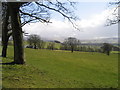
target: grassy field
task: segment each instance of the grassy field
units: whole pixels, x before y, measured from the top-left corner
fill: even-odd
[[[62,51],[58,50],[54,51],[50,50],[39,50],[29,49],[25,49],[26,65],[2,65],[3,69],[3,78],[2,76],[3,83],[3,87],[6,88],[111,88],[118,87],[118,54],[112,54],[109,56],[106,55],[101,53],[80,52],[76,52],[72,53],[68,51]],[[13,48],[11,47],[9,47],[8,52],[8,56],[7,58],[3,58],[3,63],[10,62],[13,60]]]
[[[120,51],[111,51],[112,54],[120,54]]]

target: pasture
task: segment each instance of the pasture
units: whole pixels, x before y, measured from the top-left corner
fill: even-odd
[[[33,49],[27,49],[29,48],[25,49],[26,65],[2,65],[3,73],[2,71],[3,78],[2,76],[3,84],[3,88],[114,88],[118,87],[118,54],[114,54],[113,52],[110,56],[108,56],[102,53],[90,52],[77,52],[72,53],[69,51],[54,50],[38,49],[37,50]],[[8,52],[8,56],[7,58],[3,58],[3,63],[8,63],[12,61],[13,61],[13,48],[10,46],[9,45]]]

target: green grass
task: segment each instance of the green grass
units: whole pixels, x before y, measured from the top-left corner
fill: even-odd
[[[55,46],[53,47],[59,49],[61,45],[60,43],[55,43],[54,41]],[[44,42],[45,44],[44,48],[47,48],[47,46],[50,45],[48,44],[53,42],[46,42],[48,41]],[[28,45],[30,44],[26,41],[24,41],[24,45]]]
[[[101,53],[79,52],[76,52],[72,53],[68,51],[62,51],[58,50],[54,51],[50,50],[39,50],[29,49],[25,49],[26,65],[3,65],[3,87],[6,88],[17,88],[15,87],[22,88],[69,88],[111,88],[118,87],[117,82],[118,84],[118,54],[112,54],[109,56],[106,55]],[[13,48],[9,47],[8,53],[8,57],[3,59],[3,62],[11,62],[13,59]]]
[[[53,47],[59,49],[61,44],[59,43],[55,43],[54,41],[55,46]],[[53,43],[51,42],[45,42],[45,44],[44,48],[48,48],[46,47],[50,44],[48,43]]]
[[[111,51],[112,54],[120,54],[120,51]]]

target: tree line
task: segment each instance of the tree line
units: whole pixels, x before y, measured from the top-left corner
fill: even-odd
[[[119,51],[120,49],[120,48],[114,46],[108,43],[103,43],[102,46],[98,47],[89,46],[83,45],[82,44],[77,38],[71,37],[66,38],[62,43],[58,41],[51,42],[47,42],[47,43],[42,40],[39,35],[37,35],[33,34],[29,36],[27,40],[27,41],[29,44],[29,45],[25,47],[27,48],[42,49],[57,50],[67,50],[72,52],[73,53],[75,51],[91,52],[95,52],[106,53],[108,55],[110,55],[110,53],[112,50],[116,51],[114,50]],[[59,48],[56,48],[55,44],[58,43],[60,45]]]

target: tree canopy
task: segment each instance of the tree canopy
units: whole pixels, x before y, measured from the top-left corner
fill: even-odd
[[[34,49],[41,48],[43,47],[43,40],[41,40],[40,36],[35,34],[32,34],[31,36],[30,34],[27,40],[30,46],[33,46]]]
[[[69,47],[72,53],[78,44],[79,45],[80,45],[80,41],[77,39],[73,37],[70,37],[66,39],[65,40],[63,43],[63,44],[65,47]]]
[[[110,51],[112,50],[112,45],[108,43],[103,43],[103,46],[101,48],[103,49],[103,53],[107,53],[105,54],[110,55]]]

